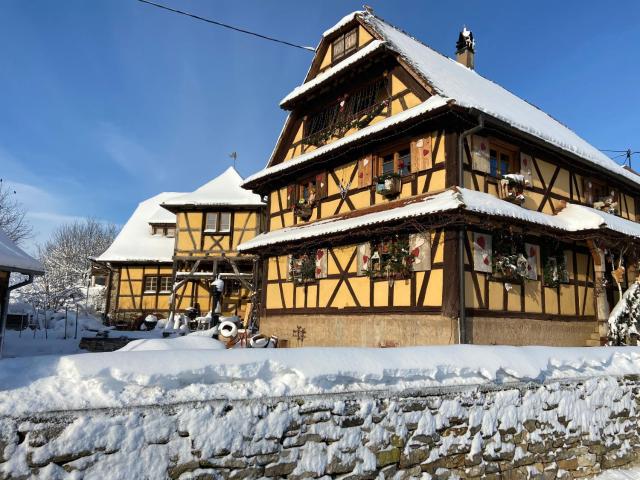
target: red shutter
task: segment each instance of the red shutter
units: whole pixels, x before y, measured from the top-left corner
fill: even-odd
[[[287,188],[286,208],[292,208],[295,204],[295,189],[296,191],[295,185],[289,185]]]
[[[324,199],[327,195],[327,176],[326,172],[324,172],[316,175],[316,194],[317,200]]]

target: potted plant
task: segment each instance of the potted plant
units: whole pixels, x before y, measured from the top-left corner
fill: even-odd
[[[404,279],[410,276],[411,268],[415,258],[414,254],[409,249],[409,244],[407,239],[400,237],[390,241],[381,242],[370,259],[370,268],[365,273],[374,278],[385,278],[391,280],[395,280]]]
[[[376,192],[381,195],[387,197],[392,197],[398,195],[401,191],[402,185],[401,176],[397,173],[389,173],[381,175],[377,178]]]
[[[310,202],[301,198],[294,206],[293,212],[295,216],[304,221],[307,221],[312,215],[314,207],[314,202]]]
[[[291,272],[295,284],[304,284],[314,282],[316,279],[316,267],[315,256],[304,254],[292,260]]]
[[[501,198],[505,200],[521,206],[525,202],[524,190],[525,186],[529,186],[524,176],[520,174],[507,174],[502,176],[500,183],[500,188]]]

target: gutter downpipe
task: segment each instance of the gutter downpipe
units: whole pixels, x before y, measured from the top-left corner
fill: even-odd
[[[0,320],[1,321],[0,328],[0,358],[2,358],[7,318],[9,304],[9,300],[11,291],[30,284],[33,283],[34,278],[34,274],[28,274],[28,278],[23,281],[9,287],[8,285],[4,300],[4,306]]]
[[[467,344],[466,331],[466,313],[465,290],[465,259],[464,261],[465,249],[464,247],[466,234],[466,227],[463,223],[458,230],[458,247],[459,291],[459,305],[458,328],[458,344]],[[480,113],[478,116],[478,125],[475,126],[461,133],[458,138],[458,186],[464,189],[464,139],[469,136],[483,129],[484,127],[484,117]]]

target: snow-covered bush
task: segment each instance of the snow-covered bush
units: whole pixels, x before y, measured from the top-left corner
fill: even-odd
[[[626,291],[618,303],[611,312],[608,320],[609,332],[609,345],[620,346],[630,345],[635,343],[634,336],[638,337],[638,323],[640,319],[640,283],[634,282]]]

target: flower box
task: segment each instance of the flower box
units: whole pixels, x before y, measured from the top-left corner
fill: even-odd
[[[306,221],[310,219],[313,213],[313,210],[315,206],[313,203],[299,203],[294,206],[293,212],[296,217],[304,221]]]
[[[389,174],[377,178],[376,192],[381,195],[387,197],[391,197],[399,195],[401,191],[402,187],[402,181],[400,176],[396,174]]]
[[[517,174],[508,174],[503,176],[500,182],[500,196],[503,200],[508,201],[517,205],[522,206],[525,201],[524,190],[525,186],[529,186],[528,182],[523,175]]]

